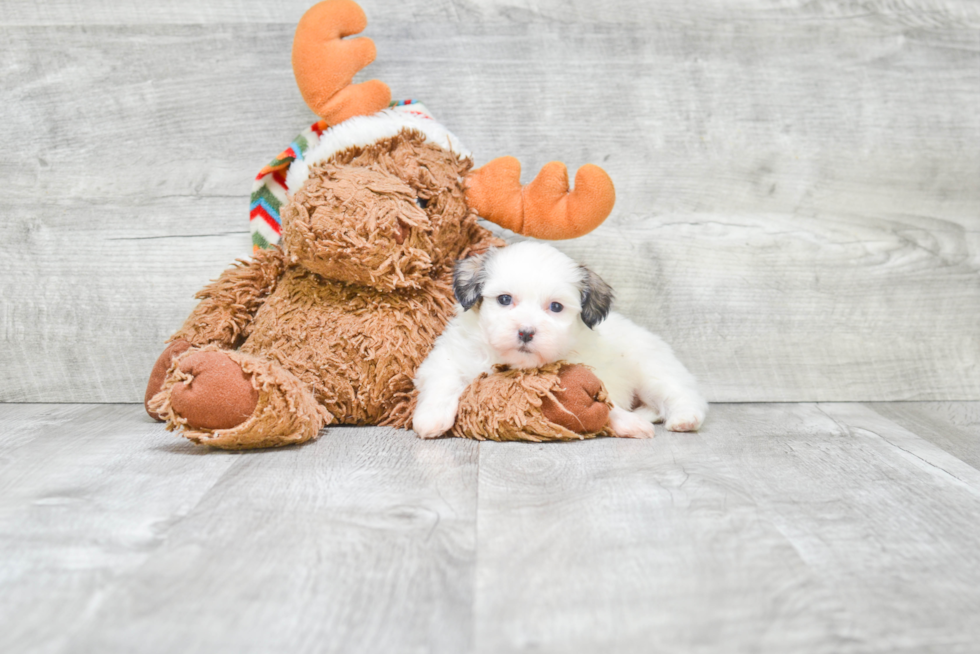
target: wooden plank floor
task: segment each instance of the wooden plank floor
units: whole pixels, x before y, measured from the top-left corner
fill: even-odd
[[[447,439],[426,443],[401,430],[338,428],[305,446],[249,453],[218,452],[181,441],[144,416],[140,405],[0,405],[0,652],[340,652],[980,652],[980,402],[717,405],[701,434],[659,433],[653,441],[602,440],[558,445],[500,444]]]

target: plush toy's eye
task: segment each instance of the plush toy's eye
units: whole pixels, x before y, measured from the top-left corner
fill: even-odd
[[[561,312],[564,308],[563,305],[557,302],[552,302],[550,305],[550,310],[555,313]]]
[[[425,210],[429,202],[429,200],[424,198],[418,197],[420,198],[416,198],[416,203],[418,207],[424,210]]]
[[[498,303],[503,306],[509,306],[512,302],[512,296],[504,294],[505,295],[499,295],[497,298]]]

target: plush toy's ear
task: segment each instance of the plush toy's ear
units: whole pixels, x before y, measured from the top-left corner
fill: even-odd
[[[596,274],[587,268],[581,266],[583,276],[582,280],[581,299],[582,308],[581,317],[584,323],[591,329],[604,320],[610,311],[614,295],[612,288]]]
[[[466,196],[468,204],[481,217],[520,234],[540,239],[555,240],[575,238],[594,230],[610,214],[615,202],[615,188],[607,173],[600,167],[590,164],[583,165],[576,173],[574,190],[570,191],[567,168],[562,162],[551,162],[545,165],[533,181],[522,187],[520,182],[521,166],[515,157],[500,157],[469,173],[466,180],[467,185]]]
[[[376,79],[354,85],[350,84],[355,74],[375,60],[376,52],[373,40],[363,37],[350,39],[345,38],[363,31],[368,23],[364,11],[352,0],[324,0],[307,11],[298,24],[293,43],[292,64],[296,81],[307,105],[330,125],[335,125],[353,116],[374,114],[390,104],[391,92],[387,85]]]
[[[482,299],[482,291],[486,278],[486,264],[496,249],[491,248],[484,253],[476,254],[456,262],[453,275],[453,289],[454,295],[464,310],[468,310]]]

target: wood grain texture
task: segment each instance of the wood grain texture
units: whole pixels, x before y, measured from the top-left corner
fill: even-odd
[[[19,231],[23,239],[0,259],[0,318],[4,327],[4,349],[0,361],[5,373],[0,384],[4,401],[44,400],[77,402],[89,400],[138,399],[146,386],[149,372],[166,339],[180,324],[196,303],[192,294],[250,248],[248,232],[243,230],[241,216],[248,212],[241,198],[172,198],[139,202],[136,207],[126,202],[86,202],[67,210],[60,202],[13,206],[30,215]]]
[[[477,651],[597,651],[914,652],[972,652],[980,634],[970,616],[980,609],[977,520],[980,515],[980,472],[860,405],[785,405],[718,405],[700,435],[660,434],[654,442],[600,441],[551,447],[486,444],[481,446],[476,626]]]
[[[454,440],[426,444],[405,430],[379,429],[332,429],[311,446],[254,453],[241,457],[190,515],[174,528],[155,556],[104,597],[99,612],[74,638],[79,651],[122,651],[135,641],[151,642],[153,651],[232,652],[463,652],[469,648],[472,635],[472,576],[476,498],[476,443]]]
[[[309,446],[241,454],[227,453],[178,441],[131,405],[34,410],[0,407],[0,452],[5,470],[0,531],[0,649],[6,652],[117,652],[137,650],[149,652],[462,652],[471,649],[477,444],[465,440],[422,442],[408,431],[385,429],[333,429]]]
[[[218,451],[204,457],[204,450],[186,447],[143,414],[139,406],[43,405],[0,405],[0,652],[69,652],[77,631],[92,618],[109,588],[137,569],[164,543],[171,528],[191,513],[200,500],[237,459]]]
[[[980,16],[971,2],[644,2],[594,3],[566,0],[485,3],[412,1],[396,5],[364,1],[380,56],[369,72],[391,84],[395,97],[418,97],[473,150],[478,164],[507,153],[522,158],[527,177],[550,159],[603,164],[617,184],[618,205],[608,223],[587,238],[561,246],[616,286],[621,310],[664,337],[699,377],[712,401],[980,399],[980,330],[980,113]],[[1,147],[13,154],[0,161],[6,191],[0,259],[0,401],[138,401],[161,342],[187,316],[193,293],[249,248],[244,233],[250,180],[312,117],[302,105],[288,66],[292,25],[307,3],[179,3],[154,5],[65,0],[42,4],[10,2],[0,20]]]
[[[874,403],[869,406],[877,413],[921,437],[976,468],[980,470],[980,403],[954,403],[918,402],[916,403]]]
[[[767,651],[776,643],[780,651],[835,651],[840,642],[835,603],[784,537],[760,511],[729,468],[729,463],[707,449],[701,436],[661,435],[653,441],[606,440],[572,444],[563,448],[481,446],[476,625],[478,652],[580,652]],[[707,430],[724,428],[725,418],[714,417]]]

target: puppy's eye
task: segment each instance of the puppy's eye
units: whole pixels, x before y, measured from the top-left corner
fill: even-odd
[[[424,198],[419,197],[415,199],[417,206],[422,209],[425,210],[429,202],[429,200]]]
[[[509,306],[512,302],[512,296],[504,294],[505,295],[499,295],[497,298],[498,303],[503,306]]]
[[[552,302],[550,305],[550,310],[555,313],[559,313],[564,309],[563,305],[557,302]]]

